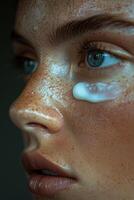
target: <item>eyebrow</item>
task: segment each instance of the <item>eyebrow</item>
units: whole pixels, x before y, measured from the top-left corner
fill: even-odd
[[[55,30],[51,30],[50,34],[49,32],[48,34],[48,38],[50,43],[55,45],[75,38],[89,32],[98,31],[108,28],[112,30],[115,29],[122,30],[120,29],[127,30],[127,31],[134,28],[134,21],[127,19],[124,18],[119,15],[105,14],[100,14],[92,16],[91,16],[85,19],[75,20],[69,22],[60,26]],[[30,45],[31,46],[28,40],[16,32],[13,32],[12,35],[12,39],[18,42],[22,43],[26,45]]]

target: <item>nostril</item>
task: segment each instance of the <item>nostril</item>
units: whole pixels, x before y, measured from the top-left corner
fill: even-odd
[[[33,127],[41,129],[45,130],[43,129],[47,130],[48,128],[48,127],[39,123],[33,122],[28,123],[26,124],[30,127],[31,127],[35,128]]]

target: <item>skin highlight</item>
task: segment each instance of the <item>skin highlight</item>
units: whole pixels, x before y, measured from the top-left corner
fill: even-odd
[[[37,61],[38,65],[37,69],[32,73],[26,77],[26,86],[20,95],[10,108],[10,115],[12,120],[22,132],[26,146],[25,151],[30,152],[35,151],[39,152],[46,158],[69,172],[73,173],[78,179],[78,183],[68,190],[63,190],[51,198],[47,197],[35,197],[39,200],[76,200],[134,200],[134,161],[133,157],[134,147],[134,122],[133,124],[134,114],[133,110],[134,104],[134,67],[134,35],[132,30],[130,33],[126,27],[126,32],[121,29],[112,29],[107,28],[99,31],[87,32],[64,43],[64,42],[54,45],[50,43],[49,37],[55,29],[73,20],[80,20],[95,15],[107,13],[113,15],[118,15],[133,22],[134,16],[134,2],[130,0],[116,0],[116,2],[111,0],[63,0],[65,1],[57,0],[31,0],[29,4],[28,0],[23,0],[19,2],[16,18],[15,31],[25,38],[29,44],[15,40],[14,43],[15,52],[17,55],[26,56]],[[122,86],[123,93],[116,99],[109,101],[94,103],[78,100],[72,95],[73,86],[80,82],[97,82],[111,82],[113,81],[117,82]],[[84,50],[81,56],[75,52],[79,49],[85,40],[90,43],[103,43],[104,47],[100,50],[108,50],[123,59],[121,63],[105,70],[88,70],[83,62],[83,58],[87,52]],[[35,130],[31,132],[26,128],[31,126],[30,123],[36,123]],[[39,125],[43,126],[47,134],[41,129]],[[78,62],[82,64],[78,68]]]

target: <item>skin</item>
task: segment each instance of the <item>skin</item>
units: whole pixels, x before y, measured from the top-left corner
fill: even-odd
[[[108,200],[134,200],[134,159],[133,155],[134,149],[134,114],[133,110],[134,106],[134,76],[133,61],[129,61],[122,65],[127,67],[122,68],[118,71],[110,70],[110,77],[107,72],[105,77],[99,75],[94,73],[87,76],[87,71],[80,71],[74,70],[75,64],[71,69],[72,77],[65,73],[63,77],[61,73],[55,74],[51,68],[53,64],[57,63],[61,64],[66,59],[62,53],[67,48],[73,57],[75,51],[77,46],[77,41],[83,40],[90,37],[92,39],[97,41],[100,36],[102,41],[112,44],[116,44],[116,48],[121,48],[123,52],[126,48],[133,58],[134,51],[134,37],[133,33],[126,33],[122,31],[100,31],[93,34],[86,34],[74,40],[54,46],[49,42],[48,37],[53,27],[55,28],[72,20],[76,19],[80,19],[91,16],[96,13],[102,13],[121,14],[122,17],[134,19],[134,2],[130,0],[91,0],[52,0],[31,0],[30,3],[26,0],[22,0],[19,4],[16,19],[15,30],[25,37],[32,44],[31,46],[14,43],[16,54],[23,54],[28,57],[36,59],[39,63],[38,68],[34,73],[27,77],[26,85],[21,94],[13,104],[10,109],[10,115],[16,126],[20,128],[23,133],[25,144],[30,137],[30,141],[26,146],[25,151],[29,152],[33,150],[40,152],[50,161],[73,173],[78,179],[77,184],[69,190],[60,192],[51,199],[58,200]],[[72,94],[73,85],[80,80],[89,80],[90,76],[90,80],[101,81],[109,81],[114,80],[118,82],[122,85],[123,92],[121,96],[115,100],[103,102],[95,104],[89,102],[76,100]],[[32,132],[27,132],[28,123],[35,123],[35,130]],[[42,197],[38,200],[45,200],[49,198]],[[47,129],[48,134],[44,133]],[[43,131],[40,125],[43,125]],[[56,55],[60,55],[58,59]],[[76,56],[74,62],[76,61]]]

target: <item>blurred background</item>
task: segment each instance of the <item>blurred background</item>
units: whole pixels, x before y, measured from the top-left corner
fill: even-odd
[[[13,56],[12,52],[10,36],[13,28],[15,14],[16,6],[16,0],[1,0],[0,3],[0,136],[1,134],[0,143],[0,159],[1,157],[0,164],[0,200],[32,200],[31,195],[28,191],[26,177],[20,162],[20,158],[21,152],[23,148],[22,140],[20,131],[16,129],[11,122],[8,116],[8,110],[10,105],[23,88],[23,83],[19,77],[17,72],[15,71],[13,63]]]

